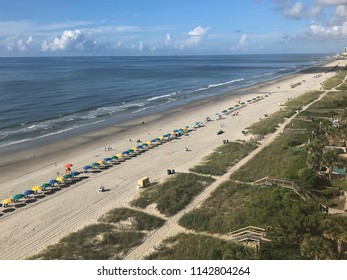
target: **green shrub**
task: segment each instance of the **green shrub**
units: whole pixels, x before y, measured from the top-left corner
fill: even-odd
[[[170,216],[175,214],[191,202],[195,196],[199,194],[204,188],[212,183],[214,179],[210,177],[189,173],[178,173],[168,179],[163,183],[156,186],[149,187],[143,190],[138,198],[131,202],[131,205],[137,207],[144,208],[153,203],[155,203],[158,210],[165,215]]]

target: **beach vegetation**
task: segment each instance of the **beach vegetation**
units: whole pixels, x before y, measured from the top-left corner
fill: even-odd
[[[118,259],[122,259],[129,250],[141,244],[146,236],[146,231],[155,229],[163,225],[165,221],[160,218],[136,210],[125,208],[116,208],[103,215],[99,220],[100,223],[89,225],[76,232],[70,234],[63,238],[56,244],[49,246],[42,252],[30,258],[35,259],[52,260],[56,259],[63,260],[95,260]]]
[[[310,110],[315,110],[320,109],[320,110],[324,109],[333,110],[335,114],[337,111],[345,109],[347,106],[347,97],[345,92],[343,91],[335,91],[331,92],[327,92],[327,94],[308,108]],[[329,114],[329,110],[326,115],[327,117],[331,117],[331,114]]]
[[[340,217],[337,221],[335,216],[328,215],[320,212],[315,203],[310,201],[305,201],[292,191],[281,188],[268,186],[256,186],[238,182],[228,181],[221,184],[215,192],[204,202],[202,206],[186,214],[179,220],[179,224],[191,230],[216,234],[226,234],[250,225],[266,229],[266,237],[272,241],[261,243],[257,258],[266,259],[347,259],[343,253],[347,246],[347,239],[342,232],[347,230],[347,217]],[[327,254],[318,254],[315,244],[323,244]],[[339,227],[338,234],[334,235],[330,227]],[[309,245],[308,240],[317,240]]]
[[[232,142],[224,144],[216,149],[213,153],[204,158],[202,163],[191,168],[190,169],[191,172],[201,173],[202,174],[215,175],[219,176],[225,174],[231,166],[235,165],[238,161],[246,156],[257,147],[257,144],[254,140],[249,142]]]
[[[328,90],[332,89],[342,83],[347,74],[347,70],[346,68],[342,69],[342,70],[332,77],[326,80],[323,85],[323,89]]]
[[[302,107],[307,105],[309,104],[318,98],[323,92],[324,91],[309,91],[304,94],[293,99],[291,99],[284,104],[286,108],[289,108],[293,110],[297,110],[302,109]]]
[[[247,128],[247,132],[251,133],[255,135],[266,135],[275,132],[279,125],[285,121],[285,119],[290,117],[296,112],[293,110],[281,110],[283,111],[278,111],[272,114],[268,117],[264,118],[253,124],[249,127]]]
[[[192,201],[194,197],[202,191],[215,180],[212,177],[200,175],[192,173],[177,173],[162,183],[145,188],[140,192],[139,197],[130,203],[132,206],[137,207],[144,208],[152,204],[155,204],[157,209],[163,214],[167,216],[172,216],[181,210]]]
[[[128,222],[128,224],[131,224],[133,230],[139,230],[137,231],[148,230],[152,230],[161,227],[165,222],[164,220],[158,217],[144,213],[144,212],[128,208],[115,208],[102,216],[98,221],[102,223],[114,224],[118,224],[124,222]],[[125,228],[128,225],[124,225]]]
[[[232,174],[230,178],[236,180],[248,182],[252,182],[267,177],[285,178],[292,180],[299,180],[301,179],[299,171],[307,167],[306,165],[307,153],[303,144],[307,142],[308,136],[305,134],[282,134],[275,139],[271,144],[265,147],[249,161]]]
[[[242,260],[246,259],[251,260],[256,258],[254,249],[236,243],[205,235],[199,234],[188,234],[182,233],[167,239],[165,239],[158,249],[157,247],[155,252],[149,255],[146,259],[151,260]]]
[[[124,254],[133,247],[140,245],[145,235],[144,233],[135,231],[114,231],[113,225],[100,223],[96,224],[90,225],[61,239],[57,244],[49,246],[41,253],[32,257],[31,259],[37,259],[52,260],[56,259],[63,260],[94,260],[117,259],[122,258],[122,254]]]

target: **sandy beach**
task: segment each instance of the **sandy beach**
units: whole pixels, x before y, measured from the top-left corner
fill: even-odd
[[[231,141],[239,139],[249,139],[249,135],[243,135],[242,131],[261,118],[281,109],[281,104],[308,91],[320,90],[323,82],[334,75],[347,62],[336,60],[291,76],[209,99],[203,100],[164,112],[127,122],[44,146],[8,154],[2,156],[0,166],[1,200],[46,182],[64,174],[64,164],[73,163],[73,170],[80,170],[84,166],[134,147],[138,139],[144,142],[198,121],[203,121],[208,115],[213,120],[187,135],[161,145],[99,173],[88,173],[81,175],[89,177],[22,207],[1,208],[0,217],[2,228],[0,235],[0,259],[24,259],[36,254],[49,245],[53,244],[66,235],[96,221],[104,213],[116,207],[127,206],[129,201],[133,200],[140,191],[136,187],[137,179],[148,175],[151,181],[161,181],[167,178],[166,169],[174,169],[178,172],[186,172],[191,167],[197,164],[214,149],[222,144],[224,139]],[[268,96],[239,110],[238,116],[226,115],[222,120],[214,120],[214,114],[236,104],[237,100],[245,101],[259,95]],[[99,193],[97,189],[101,185],[105,186],[107,192]],[[222,128],[226,132],[220,136],[215,133]],[[111,146],[113,150],[105,151],[104,146]],[[298,82],[302,83],[292,89],[291,85]],[[189,152],[185,151],[185,147],[190,148]]]

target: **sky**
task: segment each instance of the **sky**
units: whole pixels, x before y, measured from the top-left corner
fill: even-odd
[[[299,1],[285,0],[0,0],[0,56],[55,56],[78,55],[175,55],[238,54],[304,53],[340,53],[347,44],[347,0],[303,0]]]

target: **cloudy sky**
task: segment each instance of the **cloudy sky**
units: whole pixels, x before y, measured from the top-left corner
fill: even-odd
[[[0,56],[41,56],[64,55],[161,55],[265,53],[333,53],[340,52],[347,44],[347,0],[304,0],[300,1],[284,0],[0,0]]]

